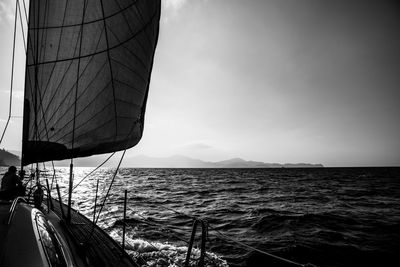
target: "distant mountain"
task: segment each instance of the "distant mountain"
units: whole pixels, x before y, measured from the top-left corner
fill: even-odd
[[[210,168],[214,167],[212,162],[205,162],[201,160],[187,157],[180,155],[176,155],[169,157],[150,157],[143,155],[131,157],[124,160],[124,166],[129,167],[136,167],[159,168]]]
[[[3,149],[0,149],[0,166],[12,166],[10,165],[19,166],[21,163],[19,157]]]
[[[241,158],[234,158],[222,161],[215,162],[205,161],[188,157],[181,155],[175,155],[168,157],[151,157],[143,155],[131,157],[123,159],[122,167],[154,168],[318,168],[325,167],[321,164],[297,163],[287,163],[283,164],[275,163],[268,163],[257,161],[248,161]],[[76,158],[74,161],[74,166],[79,167],[96,167],[107,158],[105,155],[99,155],[97,156],[82,158]],[[8,166],[13,165],[17,166],[21,165],[19,157],[3,149],[0,149],[0,166]],[[117,167],[119,159],[114,157],[107,162],[103,167]],[[60,161],[54,161],[55,166],[62,167],[69,167],[70,163],[70,160],[62,160]]]
[[[316,168],[325,167],[321,164],[297,163],[289,163],[281,164],[277,163],[267,163],[255,161],[247,161],[243,159],[239,158],[235,158],[227,160],[216,162],[210,162],[192,158],[180,155],[176,155],[169,157],[150,157],[142,155],[133,157],[126,158],[123,165],[126,167],[133,167],[156,168]]]

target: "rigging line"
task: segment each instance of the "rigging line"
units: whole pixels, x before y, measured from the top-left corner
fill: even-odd
[[[113,183],[118,172],[119,168],[121,164],[129,144],[129,138],[131,135],[134,129],[137,122],[136,122],[134,123],[133,123],[129,133],[127,136],[125,148],[114,174],[114,175],[110,184],[107,192],[102,204],[95,222],[96,225],[98,220],[100,216],[100,215],[105,203],[108,196]]]
[[[149,20],[141,29],[136,32],[134,36],[131,36],[122,42],[115,45],[106,49],[96,52],[81,56],[80,58],[85,58],[103,53],[110,51],[119,47],[123,45],[133,39],[138,35],[140,34],[150,25],[159,12],[155,12],[151,18]],[[36,65],[41,65],[54,63],[67,61],[74,60],[78,59],[78,57],[70,57],[72,58],[67,58],[63,59],[46,61],[37,63],[36,64]],[[30,64],[29,63],[28,67],[35,65],[35,64]]]
[[[53,188],[54,179],[56,182],[57,185],[56,169],[55,171],[54,161],[52,159],[51,161],[53,172],[53,174],[50,187],[50,192]]]
[[[27,46],[25,38],[25,34],[23,24],[21,11],[20,4],[19,0],[17,0],[18,9],[20,20],[20,22],[22,34],[24,46],[24,50],[26,54],[27,52]]]
[[[15,54],[16,34],[17,14],[17,9],[18,1],[16,1],[15,14],[14,24],[13,43],[12,61],[11,76],[10,92],[9,103],[9,109],[7,121],[1,137],[0,140],[0,145],[3,140],[5,133],[8,127],[11,116],[12,110],[12,98],[13,88],[14,70]]]
[[[117,114],[116,95],[114,81],[113,68],[112,68],[110,52],[109,47],[109,40],[108,36],[107,27],[104,10],[103,1],[104,0],[100,0],[102,13],[103,19],[103,23],[105,31],[105,35],[107,51],[107,56],[109,65],[109,69],[111,77],[112,88],[114,104],[114,109],[115,129],[115,136],[118,135],[118,125]]]
[[[91,175],[101,167],[112,157],[113,157],[116,152],[113,152],[111,155],[98,166],[94,169],[88,174],[83,177],[73,188],[72,190],[75,190],[85,179]],[[68,194],[65,194],[61,197],[64,197]]]
[[[151,222],[147,220],[144,216],[140,214],[135,212],[136,215],[142,218],[142,220],[140,219],[135,219],[136,221],[141,222],[145,224],[150,225],[156,228],[156,229],[160,231],[161,235],[163,232],[160,230],[165,230],[173,232],[171,235],[179,240],[188,244],[189,242],[176,234],[182,235],[183,234],[176,231],[174,231],[176,230],[170,227],[167,227],[158,223]],[[129,226],[129,222],[125,224],[128,224]],[[155,227],[159,227],[159,229],[158,229]]]
[[[32,3],[29,7],[29,12],[32,18],[31,20],[28,20],[28,15],[27,15],[25,2],[26,1],[22,0],[24,5],[24,11],[26,20],[28,25],[27,34],[27,44],[26,61],[26,65],[28,65],[29,57],[28,53],[28,49],[32,49],[31,50],[33,55],[34,49],[33,44],[32,46],[33,41],[30,34],[29,33],[29,24],[31,23],[35,24],[35,11]],[[30,75],[30,73],[28,67],[26,67],[26,76],[28,76],[28,83],[25,79],[25,97],[27,94],[27,86],[29,86],[29,91],[31,95],[31,100],[35,99],[32,88],[36,87],[34,86],[36,85],[32,85],[32,81]],[[35,58],[32,54],[32,59],[35,63]]]
[[[160,203],[158,204],[153,204],[149,203],[149,205],[157,205],[157,207],[159,207],[163,208],[167,210],[169,210],[177,214],[188,217],[188,218],[195,219],[195,220],[199,219],[201,219],[195,216],[191,215],[189,215],[189,214],[178,211],[172,208],[170,208]]]
[[[96,219],[95,224],[97,224],[99,218],[105,203],[108,196],[110,192],[112,186],[114,182],[116,176],[119,170],[121,164],[126,152],[126,149],[125,149],[122,155],[117,167],[115,171],[112,179],[106,194],[102,203],[99,210],[98,215]]]
[[[261,250],[246,244],[242,242],[231,238],[223,234],[218,230],[214,228],[209,225],[209,228],[217,232],[220,237],[221,238],[232,242],[247,248],[253,251],[255,251],[265,255],[276,259],[290,264],[303,267],[310,266],[309,264],[302,264],[283,258],[267,252]]]
[[[35,79],[34,84],[35,82],[34,89],[34,130],[34,135],[36,139],[36,140],[41,141],[41,137],[38,133],[38,122],[37,122],[40,111],[38,107],[38,98],[37,95],[39,94],[40,103],[39,104],[41,106],[42,99],[41,98],[39,86],[39,71],[40,71],[38,66],[37,63],[34,67],[34,73]],[[37,23],[38,26],[40,23],[40,9],[41,7],[40,0],[37,0],[37,19],[36,16],[36,1],[35,4],[35,9],[33,9],[33,24]],[[39,31],[36,31],[35,41],[36,43],[35,50],[33,58],[32,56],[34,62],[38,62],[40,58],[39,57]],[[38,170],[38,163],[36,163],[37,167]],[[29,43],[32,45],[32,42]],[[28,32],[28,36],[30,36],[29,34]]]
[[[141,240],[144,241],[147,243],[157,251],[164,255],[164,257],[169,258],[170,255],[169,255],[165,253],[164,252],[164,251],[159,248],[158,248],[151,242],[147,240]],[[131,244],[128,240],[125,241],[129,243],[129,245],[131,245],[132,247],[136,247],[135,246]],[[140,252],[138,252],[140,257],[142,258],[142,255],[141,257]]]
[[[28,22],[29,22],[27,13],[26,9],[27,10],[25,3],[25,0],[22,0],[24,8],[25,18],[28,24]]]
[[[166,227],[160,224],[149,222],[144,216],[139,214],[135,212],[139,217],[143,218],[143,220],[138,219],[134,219],[145,224],[152,226],[160,232],[158,233],[168,238],[172,236],[181,241],[187,244],[189,244],[189,242],[185,239],[184,239],[177,235],[176,234],[182,235],[183,234],[173,230],[171,230],[171,227]],[[166,229],[167,231],[171,231],[170,235],[167,234],[160,230],[164,230]],[[194,256],[194,255],[192,252],[190,255],[192,260],[197,260]],[[206,252],[205,255],[209,260],[213,260],[212,259]],[[160,228],[158,229],[157,229],[157,225]]]
[[[224,237],[229,240],[251,249],[253,250],[272,257],[285,261],[289,263],[298,265],[299,266],[308,266],[310,265],[304,264],[302,264],[294,262],[266,252],[260,250],[256,248],[250,246],[244,243],[230,238],[223,234],[218,230],[210,226],[210,223],[208,227],[218,233],[221,237]],[[194,219],[198,219],[197,217],[186,214],[167,207],[161,204],[153,204],[156,205],[159,209],[160,207],[162,208],[173,211],[178,214],[186,216]]]

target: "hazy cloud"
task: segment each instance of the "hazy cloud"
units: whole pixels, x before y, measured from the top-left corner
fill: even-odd
[[[181,149],[192,150],[202,150],[209,149],[213,148],[213,147],[205,143],[199,142],[192,142],[194,143],[189,143],[182,146],[181,145]]]
[[[12,98],[15,99],[24,99],[24,91],[20,90],[13,90]],[[0,90],[1,97],[3,98],[7,98],[7,99],[9,98],[10,90],[11,89],[6,89],[8,90]]]
[[[12,4],[13,3],[14,3],[13,1],[5,0],[0,0],[0,23],[8,22],[12,22],[14,17],[14,8]]]
[[[162,3],[162,12],[161,21],[162,23],[166,23],[172,18],[177,16],[178,12],[185,4],[188,0],[163,0]]]
[[[166,8],[171,8],[177,10],[181,8],[185,3],[188,0],[164,0],[163,3],[164,4]]]

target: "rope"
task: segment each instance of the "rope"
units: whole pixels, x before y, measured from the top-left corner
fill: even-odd
[[[151,204],[149,205],[160,207],[166,210],[168,210],[180,215],[185,216],[191,219],[195,219],[193,220],[199,219],[198,217],[181,212],[163,205],[164,204]]]
[[[315,265],[309,263],[305,264],[301,264],[281,257],[275,255],[261,250],[246,244],[240,241],[231,238],[225,235],[216,229],[212,227],[208,224],[209,228],[213,230],[218,234],[221,239],[226,239],[224,240],[230,241],[239,245],[247,248],[253,251],[254,251],[258,252],[262,254],[293,265],[304,267],[308,267],[315,266]],[[167,207],[162,204],[157,204],[157,207],[172,211],[180,215],[182,215],[195,220],[202,220],[202,219],[176,210],[172,208]],[[135,213],[139,216],[145,219],[141,214]]]
[[[182,233],[175,231],[175,227],[168,225],[166,226],[159,223],[151,222],[146,218],[142,215],[136,212],[131,208],[128,208],[132,211],[138,216],[142,218],[142,220],[138,219],[134,219],[139,222],[152,226],[159,230],[159,234],[163,235],[165,237],[169,237],[171,236],[189,245],[189,242],[177,235],[182,235]],[[214,259],[209,255],[208,255],[206,251],[205,256],[208,260],[213,261]],[[166,231],[164,230],[172,232],[169,236],[163,232]],[[191,260],[196,260],[193,254],[191,252]],[[207,240],[208,238],[208,230],[207,232]],[[156,228],[158,225],[159,229]]]
[[[283,258],[267,252],[261,250],[246,244],[242,242],[231,238],[221,233],[221,232],[214,228],[210,226],[209,227],[209,228],[216,232],[220,237],[221,238],[232,242],[247,248],[253,251],[255,251],[267,256],[271,257],[284,262],[294,265],[304,267],[309,266],[313,266],[308,263],[306,264],[302,264]]]
[[[27,52],[27,45],[26,43],[24,30],[21,11],[19,0],[17,0],[18,11],[20,19],[21,30],[22,32],[23,41],[24,45],[25,53]]]
[[[112,66],[110,52],[110,47],[108,34],[106,20],[104,19],[105,15],[103,0],[100,0],[101,7],[103,20],[103,25],[105,33],[106,45],[107,50],[106,50],[109,68],[111,79],[112,91],[113,95],[115,124],[115,136],[118,136],[118,122],[117,117],[118,111],[117,113],[116,95],[116,91],[114,81],[113,69]]]
[[[116,152],[113,152],[109,157],[98,166],[94,169],[88,174],[83,177],[73,188],[72,191],[76,189],[85,179],[91,175],[106,163]],[[64,197],[69,194],[65,194],[61,197]]]
[[[102,211],[107,198],[110,192],[112,186],[114,182],[116,176],[118,172],[123,159],[126,152],[126,149],[125,149],[122,155],[117,167],[115,171],[112,179],[108,189],[105,197],[104,198],[103,203],[101,204],[99,212],[95,222],[97,224],[99,218]]]
[[[148,222],[146,218],[145,218],[141,215],[137,213],[134,213],[143,218],[143,220],[137,219],[136,220],[143,223],[153,226],[159,226],[162,230],[167,229],[171,231],[171,230],[156,223]],[[155,246],[150,242],[146,240],[144,241],[168,258],[170,256],[166,254],[161,250]],[[188,241],[184,240],[184,239],[179,237],[175,235],[171,235],[181,241],[187,243],[188,245]],[[165,237],[171,237],[162,231],[158,232]],[[127,239],[127,243],[129,243],[133,248],[133,246]],[[192,260],[195,260],[192,254]]]
[[[15,52],[16,33],[17,15],[18,5],[18,1],[16,1],[15,14],[14,25],[13,44],[12,61],[11,80],[10,91],[9,104],[9,108],[7,121],[1,137],[0,140],[0,145],[3,140],[5,133],[8,127],[11,116],[12,110],[12,100],[13,84],[14,72]]]
[[[174,231],[176,230],[169,226],[162,225],[158,223],[148,221],[143,215],[136,213],[134,213],[138,216],[142,218],[142,220],[138,219],[134,219],[142,223],[156,227],[157,225],[162,231],[160,231],[160,234],[164,236],[168,236],[163,232],[165,230],[170,231],[175,233],[173,234],[172,235],[172,236],[183,242],[188,243],[186,244],[190,243],[186,240],[174,234],[181,234],[181,233]]]

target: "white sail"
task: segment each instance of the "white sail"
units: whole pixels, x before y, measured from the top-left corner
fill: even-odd
[[[23,164],[52,160],[86,156],[122,150],[137,145],[142,135],[145,109],[154,55],[158,37],[161,0],[36,0],[30,2],[27,58],[26,65],[24,126],[23,135]]]

